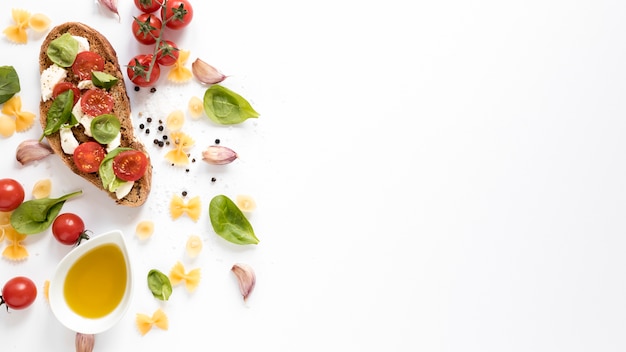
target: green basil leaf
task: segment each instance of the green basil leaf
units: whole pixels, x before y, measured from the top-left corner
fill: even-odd
[[[160,300],[164,301],[168,300],[171,295],[172,291],[172,286],[168,276],[159,271],[155,269],[153,269],[148,272],[147,279],[148,286],[154,297]]]
[[[10,223],[17,232],[28,235],[40,233],[47,229],[52,223],[61,210],[66,200],[72,197],[82,194],[82,191],[77,191],[58,198],[45,198],[29,200],[24,202],[13,211],[10,218]]]
[[[47,54],[51,61],[59,66],[64,67],[69,67],[73,64],[76,57],[78,53],[79,47],[79,42],[68,33],[66,33],[50,42],[47,50]]]
[[[46,127],[44,130],[44,135],[48,136],[58,131],[62,125],[67,124],[71,120],[74,96],[73,91],[70,89],[58,95],[54,100],[47,114]]]
[[[208,88],[205,92],[203,102],[205,112],[210,119],[214,122],[221,125],[229,125],[241,123],[250,118],[256,118],[260,116],[252,107],[247,100],[233,91],[221,85],[215,84]]]
[[[121,125],[119,119],[115,115],[111,114],[104,114],[96,117],[92,119],[90,127],[92,135],[95,140],[101,144],[107,144],[114,140],[116,136],[120,133],[120,129]]]
[[[107,154],[100,165],[98,172],[104,188],[113,193],[121,183],[120,182],[116,182],[117,178],[113,170],[112,163],[113,165],[113,160],[120,152],[128,150],[132,150],[132,148],[128,148],[118,147],[108,153]]]
[[[231,199],[224,195],[216,195],[211,201],[209,207],[209,217],[214,230],[217,234],[229,242],[241,245],[252,244],[258,244],[259,240],[255,235],[251,225],[243,213]]]
[[[92,82],[95,86],[106,89],[110,89],[111,88],[119,81],[117,77],[114,76],[104,72],[98,71],[92,71]]]
[[[21,90],[18,74],[14,68],[15,67],[10,66],[0,66],[0,104],[3,104]]]

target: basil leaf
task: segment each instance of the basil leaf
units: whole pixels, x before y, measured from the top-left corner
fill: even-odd
[[[47,50],[47,54],[51,61],[59,66],[64,67],[70,67],[73,63],[78,53],[79,47],[79,42],[68,33],[66,33],[50,42]]]
[[[15,67],[10,66],[0,66],[0,104],[3,104],[21,90],[18,74],[14,68]]]
[[[241,245],[252,244],[258,244],[259,240],[255,235],[251,225],[245,216],[233,201],[225,195],[217,195],[211,201],[209,207],[209,217],[214,230],[217,234],[229,242]]]
[[[48,136],[58,131],[62,125],[67,124],[71,120],[74,96],[73,91],[70,89],[58,95],[54,100],[47,114],[46,127],[44,130],[44,135]]]
[[[228,125],[237,124],[243,122],[249,118],[256,118],[260,116],[252,107],[247,100],[233,91],[221,85],[215,84],[208,88],[204,95],[203,104],[205,112],[210,119],[217,124]]]
[[[95,86],[106,89],[110,89],[111,88],[119,81],[117,77],[114,76],[104,72],[98,71],[93,71],[92,74],[92,82]]]
[[[159,271],[155,269],[153,269],[148,272],[147,279],[148,286],[154,297],[160,300],[164,301],[168,300],[171,295],[172,291],[172,286],[168,276]]]
[[[28,235],[40,233],[47,229],[52,223],[61,210],[66,200],[77,195],[82,194],[82,191],[77,191],[58,198],[45,198],[29,200],[24,202],[13,211],[10,218],[10,223],[17,232]]]
[[[116,182],[117,178],[113,170],[112,163],[113,165],[113,160],[120,152],[128,150],[132,150],[132,148],[127,148],[119,147],[107,153],[107,154],[100,165],[98,172],[104,188],[113,193],[115,190],[122,183]]]
[[[101,144],[107,144],[114,140],[116,136],[120,133],[120,129],[121,125],[119,119],[115,115],[109,114],[104,114],[96,117],[92,119],[90,127],[93,138]]]

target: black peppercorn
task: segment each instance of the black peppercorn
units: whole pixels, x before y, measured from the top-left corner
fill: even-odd
[[[135,91],[139,91],[140,89],[140,87],[139,86],[135,86],[134,89]]]
[[[187,196],[188,192],[187,194],[187,191],[183,191],[182,194],[183,197]]]
[[[150,129],[146,129],[145,132],[147,134],[151,133],[150,132]]]
[[[150,117],[148,117],[147,120],[148,123],[152,122],[152,118]]]
[[[156,92],[156,88],[154,87],[153,86],[150,90],[151,93],[155,93]]]
[[[220,144],[220,139],[215,139],[215,144]]]
[[[211,182],[216,182],[216,178],[214,177],[212,177],[211,180]]]
[[[158,126],[158,130],[161,131],[165,130],[164,129],[164,127],[162,126]]]
[[[140,130],[141,129],[145,129],[143,128],[145,127],[143,123],[139,125]]]

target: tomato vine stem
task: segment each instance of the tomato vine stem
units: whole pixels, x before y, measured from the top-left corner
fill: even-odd
[[[146,75],[146,81],[150,81],[151,74],[157,59],[157,55],[159,50],[160,44],[163,39],[163,32],[165,31],[168,20],[166,16],[167,8],[167,0],[163,0],[162,3],[156,0],[153,0],[161,5],[160,11],[162,20],[161,28],[159,32],[159,36],[156,39],[155,46],[153,51],[153,55]]]

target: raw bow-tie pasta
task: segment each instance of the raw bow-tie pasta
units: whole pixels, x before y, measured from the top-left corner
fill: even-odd
[[[196,268],[189,271],[190,272],[185,272],[185,268],[181,262],[177,262],[172,269],[170,273],[170,280],[172,285],[177,285],[184,281],[186,289],[190,292],[193,292],[197,287],[200,281],[200,268]]]
[[[8,243],[5,249],[3,250],[2,255],[4,258],[14,261],[18,261],[26,259],[29,255],[27,249],[21,243],[27,236],[23,234],[18,233],[14,228],[10,226],[4,229],[5,238]]]
[[[145,335],[155,326],[163,330],[168,330],[169,324],[168,317],[161,309],[157,309],[151,317],[145,314],[139,313],[136,316],[136,324],[141,335]]]
[[[15,24],[9,26],[3,31],[4,33],[10,41],[20,44],[25,44],[28,40],[27,29],[29,26],[29,22],[30,14],[28,11],[21,9],[12,9],[12,17]]]
[[[197,222],[200,216],[201,212],[201,204],[200,197],[198,196],[192,198],[186,203],[179,195],[173,195],[170,205],[170,213],[172,218],[176,219],[183,215],[183,214],[187,214],[191,219]]]
[[[203,246],[202,241],[200,237],[196,235],[190,235],[186,243],[186,251],[188,256],[192,258],[194,258],[198,256],[201,251]]]
[[[5,230],[8,228],[13,228],[10,224],[10,220],[11,212],[0,212],[0,241],[2,241],[5,237]]]
[[[188,149],[192,147],[196,142],[189,136],[182,132],[179,131],[171,133],[170,137],[173,142],[174,149],[165,154],[165,159],[175,165],[186,165],[190,163],[189,157],[187,153]]]
[[[177,83],[181,83],[189,81],[193,76],[191,71],[185,65],[189,57],[190,53],[189,51],[179,50],[179,56],[177,60],[169,72],[167,78],[171,81]]]
[[[28,130],[32,126],[34,122],[35,114],[28,112],[22,111],[22,104],[20,96],[15,95],[7,101],[5,102],[1,112],[6,115],[15,117],[16,131],[21,132]]]

